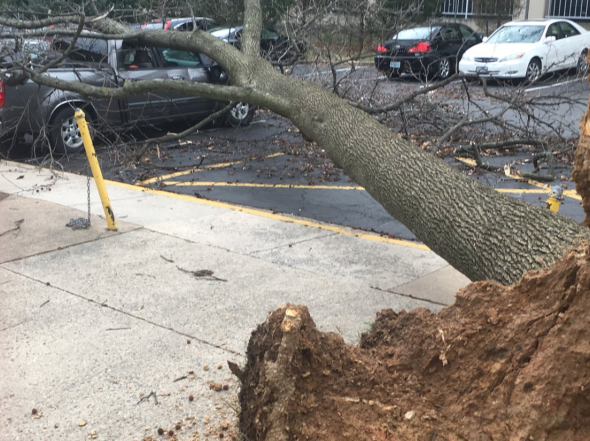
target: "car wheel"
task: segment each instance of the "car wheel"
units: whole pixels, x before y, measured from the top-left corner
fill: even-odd
[[[229,126],[236,127],[245,126],[249,125],[252,121],[254,117],[255,113],[255,107],[247,103],[240,102],[233,107],[230,111],[227,117],[226,122]]]
[[[532,60],[531,60],[526,70],[526,76],[525,78],[528,82],[533,83],[537,81],[541,76],[541,64],[538,59],[534,59]]]
[[[452,71],[452,66],[450,61],[449,58],[443,58],[439,60],[437,70],[437,77],[442,80],[446,79],[451,75]]]
[[[49,135],[51,147],[55,153],[64,154],[73,154],[81,151],[84,147],[83,141],[74,114],[75,110],[69,106],[65,106],[56,112],[52,119],[50,126]],[[92,123],[92,120],[86,111],[86,121],[90,127]]]
[[[581,77],[587,75],[588,73],[588,69],[589,67],[587,59],[587,52],[586,50],[581,53],[581,54],[578,60],[577,67],[576,66],[577,71],[577,75]]]

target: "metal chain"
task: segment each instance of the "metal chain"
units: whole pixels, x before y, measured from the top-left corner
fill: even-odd
[[[84,229],[88,229],[91,225],[91,217],[90,219],[91,214],[90,201],[90,173],[88,165],[86,165],[87,185],[87,194],[88,214],[87,219],[81,218],[72,218],[66,225],[66,227],[70,227],[74,230]]]

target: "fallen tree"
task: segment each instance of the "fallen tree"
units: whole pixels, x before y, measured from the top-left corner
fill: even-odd
[[[94,87],[81,83],[61,81],[23,66],[19,74],[38,83],[99,98],[131,96],[153,90],[189,94],[230,101],[244,101],[269,109],[290,119],[306,137],[316,141],[336,164],[342,167],[354,181],[365,188],[394,217],[406,225],[422,241],[456,268],[473,280],[491,279],[503,283],[515,282],[529,269],[547,267],[563,256],[568,248],[590,238],[590,233],[578,223],[551,212],[503,195],[464,176],[390,131],[369,114],[352,106],[334,94],[312,83],[283,76],[269,63],[258,56],[258,37],[260,33],[262,12],[258,0],[245,1],[245,26],[241,52],[201,30],[193,33],[138,30],[101,16],[86,20],[86,25],[105,38],[122,38],[148,46],[171,47],[176,49],[201,52],[221,65],[231,79],[231,85],[226,86],[167,80],[129,82],[117,89]],[[38,28],[59,22],[59,16],[29,21],[1,18],[0,23],[17,28]],[[85,18],[68,16],[61,21],[78,23]]]

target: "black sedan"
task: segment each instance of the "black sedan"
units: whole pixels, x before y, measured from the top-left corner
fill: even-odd
[[[264,58],[274,61],[281,62],[285,62],[293,59],[304,52],[305,48],[304,44],[300,42],[295,43],[293,40],[270,29],[262,29],[260,42],[261,54]],[[234,27],[220,28],[208,30],[212,35],[225,41],[239,49],[241,45],[243,26],[236,26]]]
[[[481,36],[464,24],[458,23],[439,23],[400,31],[390,39],[378,45],[377,50],[378,54],[375,58],[375,65],[379,70],[383,71],[390,77],[397,77],[404,73],[430,78],[437,77],[441,79],[445,79],[455,72],[457,66],[464,52],[471,47],[482,42]]]

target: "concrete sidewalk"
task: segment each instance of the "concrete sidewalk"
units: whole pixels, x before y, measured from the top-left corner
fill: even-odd
[[[86,217],[86,178],[0,160],[0,440],[127,440],[160,439],[157,429],[172,430],[178,440],[233,438],[237,407],[237,384],[227,368],[227,359],[242,365],[249,334],[272,310],[288,302],[307,305],[319,329],[341,333],[347,342],[355,342],[381,308],[406,309],[425,307],[436,310],[453,301],[454,292],[469,282],[439,257],[418,244],[395,241],[344,228],[196,198],[146,190],[125,184],[108,183],[108,191],[117,220],[118,232],[107,232],[98,195],[91,181],[92,228],[74,231],[64,225],[73,217]]]

